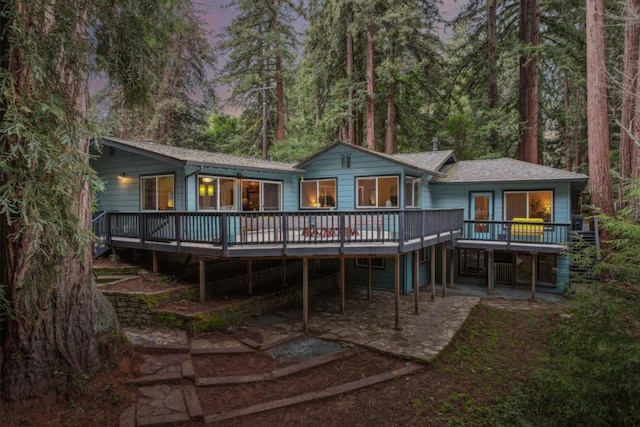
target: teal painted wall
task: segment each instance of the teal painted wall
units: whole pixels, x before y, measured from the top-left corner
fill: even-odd
[[[454,184],[431,184],[430,189],[434,208],[444,208],[463,207],[465,211],[464,218],[469,219],[470,192],[493,192],[494,220],[503,220],[504,191],[521,191],[530,190],[553,191],[554,202],[553,207],[553,222],[570,222],[571,217],[570,196],[570,182],[534,182],[530,183],[476,183]]]
[[[356,178],[360,177],[399,176],[398,207],[404,206],[404,188],[405,168],[394,163],[345,146],[338,146],[313,159],[305,168],[304,179],[337,179],[337,210],[356,210]],[[428,177],[422,177],[421,203],[423,207],[427,208],[431,206],[431,200],[428,185]],[[342,168],[342,155],[351,155],[350,168]]]
[[[91,160],[91,165],[103,181],[105,186],[104,192],[98,194],[98,210],[123,211],[137,211],[141,210],[140,197],[140,176],[173,174],[175,190],[174,198],[175,210],[184,210],[184,171],[182,167],[152,159],[125,151],[116,149],[112,150],[104,146],[102,156]],[[124,172],[126,176],[119,180],[118,175]]]

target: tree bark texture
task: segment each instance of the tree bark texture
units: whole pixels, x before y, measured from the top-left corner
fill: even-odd
[[[396,85],[395,81],[392,81],[389,86],[388,92],[387,105],[387,116],[386,137],[385,154],[394,154],[395,152],[396,139],[395,124],[396,111],[395,98],[395,91]]]
[[[609,215],[614,215],[612,182],[610,175],[610,157],[609,138],[606,65],[604,8],[604,0],[587,0],[586,6],[587,52],[587,116],[588,136],[589,182],[590,202],[603,213]]]
[[[521,127],[518,151],[518,159],[532,163],[542,163],[539,154],[538,139],[539,119],[537,52],[534,52],[538,45],[539,35],[539,11],[538,0],[520,0],[520,17],[519,28],[520,40],[525,50],[520,57],[519,92],[519,114]]]
[[[3,323],[1,331],[3,362],[0,373],[2,398],[9,401],[18,401],[37,396],[78,379],[97,370],[100,364],[94,328],[95,306],[95,288],[92,284],[92,253],[89,241],[72,240],[65,251],[53,251],[45,261],[38,245],[43,236],[51,232],[45,224],[24,221],[20,216],[5,213],[0,215],[0,245],[2,282],[5,286],[4,297],[8,300],[12,313],[0,319]],[[0,59],[2,68],[13,76],[13,96],[10,101],[3,99],[2,112],[13,102],[21,103],[38,96],[38,81],[34,82],[29,55],[2,36],[5,56]],[[91,223],[90,210],[91,196],[87,178],[81,182],[70,185],[62,192],[51,191],[51,208],[64,211],[74,218],[88,231]],[[59,72],[70,102],[79,114],[85,113],[87,94],[86,81],[59,65]],[[16,2],[15,6],[16,28],[46,35],[51,21],[27,12],[28,3]],[[0,141],[0,152],[8,152],[8,147],[23,146],[24,156],[11,161],[18,167],[31,159],[37,165],[37,160],[28,158],[34,142],[25,137],[5,136]],[[88,142],[84,140],[75,148],[88,161]],[[42,260],[54,266],[52,271],[42,269]],[[0,182],[6,183],[8,178],[5,171],[0,171]],[[2,30],[11,26],[3,14]],[[68,145],[60,144],[59,150],[73,151]],[[85,36],[83,28],[77,28],[79,38]],[[67,203],[60,203],[60,194],[64,195]],[[46,182],[39,182],[43,186],[52,185]],[[54,139],[49,143],[60,143]],[[33,173],[45,173],[38,170]]]
[[[639,148],[632,140],[640,135],[640,119],[637,115],[638,111],[637,100],[638,94],[638,66],[640,43],[640,0],[627,0],[625,6],[625,32],[623,62],[621,119],[619,163],[620,176],[625,177],[638,177],[640,164]]]
[[[496,6],[497,0],[489,0],[487,5],[488,9],[487,26],[488,59],[489,71],[489,108],[493,109],[497,106],[498,94],[496,71],[497,56],[496,55],[497,40],[496,19]]]
[[[375,80],[374,59],[374,35],[375,31],[374,27],[373,18],[371,18],[368,24],[367,29],[366,69],[367,75],[367,125],[366,136],[367,148],[371,150],[376,150],[375,137],[375,119],[374,121],[375,111],[374,107],[375,103],[374,78]]]
[[[350,30],[351,24],[351,18],[350,13],[347,13],[346,20],[346,45],[347,51],[346,66],[348,85],[347,110],[348,120],[347,130],[349,144],[356,145],[356,127],[353,101],[354,103],[353,74],[354,63],[353,50],[353,37]]]
[[[566,171],[572,171],[572,153],[573,141],[572,137],[574,134],[569,124],[570,110],[570,104],[569,85],[568,76],[565,74],[563,77],[563,96],[565,117],[564,136],[565,149],[566,163]]]
[[[285,137],[285,112],[284,93],[282,69],[282,50],[280,44],[280,37],[279,32],[280,22],[280,15],[279,0],[274,0],[274,4],[273,8],[274,14],[274,32],[277,37],[277,42],[275,58],[276,86],[277,121],[276,138],[278,142],[282,142]]]

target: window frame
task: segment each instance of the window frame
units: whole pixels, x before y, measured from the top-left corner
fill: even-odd
[[[163,173],[159,174],[139,175],[139,193],[140,203],[139,203],[141,212],[159,212],[176,211],[175,201],[176,197],[175,173]],[[167,193],[167,206],[172,205],[167,209],[159,209],[159,179],[169,177],[171,178],[172,190]],[[151,209],[145,208],[145,189],[143,183],[144,180],[149,180],[151,179],[155,179],[155,208]]]
[[[196,207],[197,211],[238,211],[238,206],[237,197],[238,179],[234,177],[226,176],[203,174],[198,174],[196,177]],[[202,197],[200,185],[201,187],[200,179],[210,179],[215,183],[214,194],[216,198],[216,208],[208,207],[203,207],[201,204],[201,197]],[[233,184],[233,192],[234,190],[232,209],[221,209],[220,199],[221,191],[225,190],[221,188],[221,180],[231,181]],[[229,206],[228,204],[223,206]]]
[[[486,262],[487,264],[486,250],[482,249],[460,248],[458,251],[458,272],[460,275],[473,276],[484,276],[486,273]],[[470,252],[476,252],[478,261],[478,271],[471,271],[468,267],[467,261],[469,258],[466,254]],[[480,265],[480,259],[482,259],[482,263]],[[463,264],[463,257],[465,262]],[[482,257],[479,255],[482,254]]]
[[[538,189],[536,190],[507,190],[503,192],[503,221],[509,221],[507,213],[507,198],[509,194],[526,194],[526,218],[528,219],[533,218],[530,215],[530,193],[550,193],[550,206],[549,219],[548,221],[543,217],[544,222],[550,222],[554,222],[555,212],[555,191],[547,189]]]
[[[354,202],[356,209],[399,209],[399,191],[400,175],[382,175],[380,176],[367,176],[355,177],[355,198]],[[382,179],[395,179],[395,195],[392,194],[393,186],[390,188],[388,201],[392,201],[395,197],[395,205],[387,206],[378,206],[378,200],[380,195],[379,186],[380,188],[379,181]],[[365,186],[359,183],[364,180],[375,180],[374,189],[369,189],[367,194],[365,194]],[[367,205],[359,205],[360,201],[373,198],[376,202],[376,205],[369,206]]]
[[[431,247],[425,247],[420,249],[419,258],[419,264],[423,264],[427,263],[431,261]]]
[[[240,203],[239,207],[242,211],[265,212],[273,212],[282,211],[284,202],[283,187],[283,182],[275,180],[268,180],[249,178],[241,178],[238,184],[240,191],[239,191],[241,203]],[[258,209],[244,209],[244,197],[249,195],[247,186],[247,194],[243,193],[245,189],[244,184],[246,182],[250,182],[252,181],[258,183]],[[264,209],[264,184],[277,185],[279,189],[279,197],[277,209]],[[250,201],[251,203],[250,197],[246,197]]]
[[[299,209],[303,210],[308,209],[337,209],[338,205],[338,196],[337,191],[338,185],[337,178],[316,178],[307,180],[300,181],[299,186]],[[321,197],[321,182],[325,182],[328,181],[333,181],[334,197],[334,206],[322,206],[319,201]],[[303,185],[311,183],[315,183],[315,204],[318,206],[303,206]],[[325,199],[327,196],[325,194]]]
[[[405,178],[404,204],[405,208],[416,209],[421,207],[421,191],[422,187],[421,178],[409,177]],[[414,194],[417,194],[417,201],[413,199]],[[411,206],[408,202],[410,194],[411,198]],[[407,192],[407,187],[410,186],[411,190],[410,192]],[[417,191],[415,190],[417,186]]]

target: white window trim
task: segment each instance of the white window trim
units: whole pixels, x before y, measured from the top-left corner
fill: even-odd
[[[356,191],[355,195],[356,199],[355,202],[357,209],[398,209],[400,206],[400,202],[399,191],[400,193],[399,184],[400,180],[398,175],[392,175],[390,176],[378,176],[360,177],[356,177],[356,181],[355,185]],[[378,197],[379,179],[389,179],[394,177],[396,181],[396,193],[395,197],[397,198],[396,206],[389,207],[387,206],[364,206],[358,204],[359,200],[359,196],[361,189],[365,187],[359,184],[361,180],[375,180],[375,199],[377,204]],[[366,194],[363,194],[361,200],[365,200],[367,196]]]
[[[405,204],[405,208],[421,208],[421,200],[422,187],[421,178],[412,178],[405,181],[411,184],[411,198],[413,199],[414,187],[418,186],[417,197],[418,195],[418,200],[412,200],[412,204],[410,205],[405,202],[409,199],[406,190],[404,196]]]
[[[238,203],[237,199],[238,189],[238,184],[239,180],[237,178],[226,176],[221,176],[204,174],[200,174],[196,176],[196,191],[195,195],[196,201],[196,207],[197,211],[220,211],[231,212],[238,211]],[[202,207],[200,204],[200,178],[210,178],[216,181],[215,192],[217,199],[217,208]],[[220,190],[221,192],[220,183],[221,179],[225,180],[229,180],[233,182],[234,192],[233,209],[221,209],[220,202]]]
[[[553,190],[518,190],[514,191],[504,191],[503,196],[503,220],[507,222],[507,194],[526,194],[526,218],[529,219],[530,199],[530,193],[541,193],[546,192],[551,194],[550,201],[551,199],[550,214],[550,222],[554,222],[555,208],[554,197],[555,195]]]
[[[299,209],[337,209],[337,178],[326,178],[314,179],[316,178],[302,181],[299,186]],[[302,202],[303,196],[302,188],[304,183],[311,183],[315,182],[316,186],[316,201],[320,198],[320,182],[325,181],[332,181],[334,185],[335,193],[336,193],[334,203],[335,201],[335,206],[331,207],[323,206],[325,207],[320,206],[319,202],[315,203],[319,206],[303,206]]]
[[[176,198],[175,193],[176,193],[175,178],[175,174],[161,174],[159,175],[145,175],[139,177],[140,206],[141,212],[156,212],[175,211],[175,202]],[[172,179],[173,187],[173,205],[172,209],[168,209],[163,211],[159,210],[158,205],[159,200],[158,193],[158,179],[165,177],[169,177]],[[155,179],[156,183],[155,192],[156,190],[155,205],[155,209],[144,209],[144,187],[142,183],[144,179]]]

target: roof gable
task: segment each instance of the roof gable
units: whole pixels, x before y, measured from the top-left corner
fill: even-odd
[[[508,158],[495,159],[460,161],[454,164],[446,165],[442,170],[446,176],[436,178],[431,182],[438,183],[494,182],[542,181],[585,181],[589,178],[586,175],[522,161]]]
[[[362,147],[341,142],[336,142],[294,166],[297,168],[303,168],[318,158],[323,156],[327,153],[340,147],[346,148],[373,156],[395,164],[400,166],[436,176],[445,176],[437,170],[443,165],[452,160],[456,161],[452,151],[430,152],[388,155],[383,153],[376,152]]]
[[[240,169],[290,173],[303,173],[292,164],[272,161],[254,158],[234,156],[226,154],[153,143],[148,141],[130,141],[109,137],[104,137],[101,142],[106,146],[110,146],[149,157],[176,164],[212,167],[222,167],[226,168],[233,167]]]

